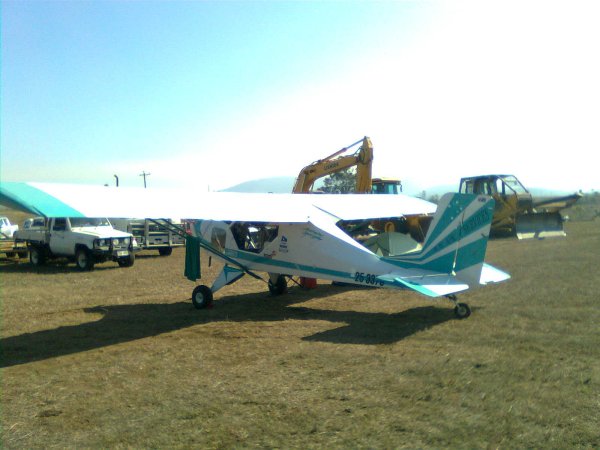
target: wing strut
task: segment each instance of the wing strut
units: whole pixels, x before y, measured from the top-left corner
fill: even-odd
[[[162,228],[167,230],[184,238],[186,241],[191,238],[197,239],[200,247],[203,248],[209,252],[216,255],[224,260],[232,266],[236,267],[245,273],[256,279],[260,280],[266,283],[268,282],[255,273],[249,270],[248,268],[229,256],[215,248],[207,241],[197,236],[192,236],[186,232],[186,230],[180,225],[174,224],[166,219],[154,219],[148,218],[147,220]]]

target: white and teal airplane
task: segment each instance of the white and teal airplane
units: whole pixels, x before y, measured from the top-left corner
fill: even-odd
[[[191,279],[199,278],[199,248],[203,248],[226,264],[212,286],[198,285],[192,293],[192,303],[199,309],[212,305],[213,294],[223,287],[238,280],[245,274],[262,279],[256,272],[268,272],[268,287],[273,295],[285,292],[288,277],[295,276],[328,280],[354,285],[388,288],[409,289],[429,297],[446,297],[455,304],[455,314],[461,319],[470,316],[469,305],[457,301],[456,293],[511,278],[508,274],[484,262],[495,200],[483,195],[450,193],[443,196],[438,206],[420,199],[402,195],[374,195],[370,194],[342,195],[215,193],[189,195],[189,191],[163,189],[159,190],[42,183],[0,183],[0,203],[46,217],[130,217],[157,220],[169,217],[195,219],[192,236],[188,238],[186,273],[198,269]],[[407,217],[433,214],[433,218],[423,241],[419,243],[403,232],[389,231],[373,236],[368,226],[378,220],[399,224]],[[363,240],[356,239],[359,230],[363,230]]]

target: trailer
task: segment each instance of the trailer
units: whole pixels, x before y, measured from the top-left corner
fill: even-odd
[[[12,258],[17,256],[21,259],[26,259],[28,255],[28,251],[26,243],[21,242],[17,242],[13,239],[0,239],[0,254],[5,254],[7,258]]]
[[[3,215],[0,219],[0,253],[4,253],[9,258],[17,256],[20,258],[27,258],[28,252],[26,244],[22,242],[15,241],[14,234],[19,230],[19,226],[11,224],[9,219]]]
[[[110,221],[114,228],[131,234],[134,236],[141,250],[157,250],[161,256],[170,256],[174,247],[182,247],[186,244],[184,237],[173,231],[173,227],[168,225],[173,225],[177,228],[182,226],[181,221],[176,219],[169,219],[158,221],[154,220],[115,218],[111,218]]]

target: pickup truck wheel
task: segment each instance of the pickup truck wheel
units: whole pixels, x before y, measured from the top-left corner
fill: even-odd
[[[46,259],[43,250],[37,247],[31,247],[29,250],[29,255],[30,263],[35,266],[40,266],[44,265]]]
[[[119,266],[122,267],[130,267],[134,265],[135,259],[135,255],[131,252],[128,257],[118,259],[117,261]]]
[[[170,247],[166,247],[168,248],[160,248],[159,251],[159,255],[162,256],[168,256],[172,254],[172,250],[174,250]]]
[[[90,251],[86,248],[81,247],[77,249],[75,256],[75,260],[77,268],[82,271],[89,271],[93,269],[94,265],[94,260],[92,255]]]

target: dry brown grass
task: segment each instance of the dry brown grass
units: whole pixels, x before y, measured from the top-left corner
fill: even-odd
[[[99,447],[210,448],[250,447],[375,448],[419,447],[486,448],[600,448],[600,320],[599,303],[600,221],[568,224],[568,238],[537,241],[500,240],[491,243],[487,259],[513,274],[511,281],[461,296],[474,310],[469,320],[454,320],[450,302],[429,300],[408,292],[339,288],[323,283],[314,291],[293,288],[287,296],[269,297],[262,282],[247,278],[218,292],[213,310],[195,311],[189,299],[194,284],[183,279],[183,251],[177,249],[171,257],[139,256],[133,268],[121,269],[114,263],[101,264],[91,273],[77,273],[72,265],[56,264],[40,269],[16,261],[0,260],[2,295],[2,441],[5,448]],[[217,268],[204,266],[205,275],[211,282]]]

